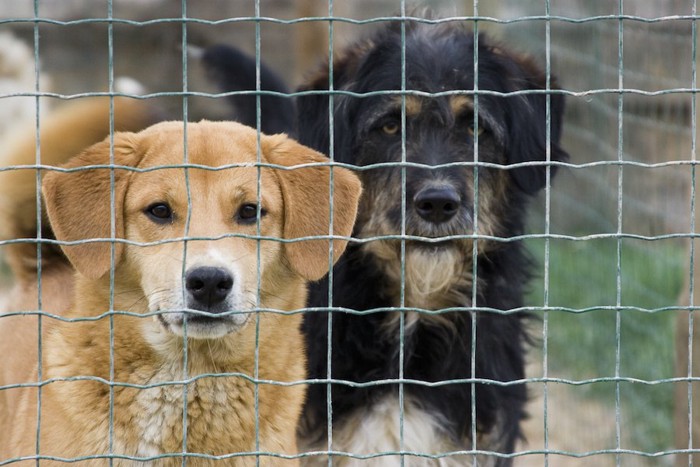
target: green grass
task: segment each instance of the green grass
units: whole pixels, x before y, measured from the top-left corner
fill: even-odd
[[[618,294],[618,240],[571,241],[555,240],[550,242],[549,281],[549,306],[592,310],[578,313],[555,310],[548,313],[548,353],[550,376],[579,380],[615,376],[617,347],[617,311],[603,310],[594,307],[620,305],[619,367],[621,376],[652,381],[674,377],[674,332],[676,311],[642,312],[623,308],[630,307],[657,309],[676,305],[687,271],[684,246],[675,240],[648,242],[621,240],[619,253],[620,267]],[[673,384],[667,383],[651,386],[638,383],[621,383],[620,388],[620,406],[622,421],[622,447],[650,452],[667,449],[672,443]],[[598,400],[615,411],[616,387],[615,383],[595,383],[574,388],[575,393]],[[534,284],[527,300],[529,305],[540,306],[544,304],[544,269]],[[544,265],[544,240],[532,240],[527,243],[540,265]]]
[[[3,289],[9,288],[9,284],[12,282],[11,273],[9,267],[5,261],[3,255],[3,248],[0,247],[0,291],[5,290]]]

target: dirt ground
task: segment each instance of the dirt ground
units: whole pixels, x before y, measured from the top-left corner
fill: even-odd
[[[615,448],[616,432],[616,420],[614,407],[610,407],[579,395],[578,387],[564,384],[548,383],[547,388],[547,442],[549,451],[562,451],[579,455],[588,452]],[[530,417],[524,424],[524,430],[527,441],[518,446],[517,451],[545,451],[545,426],[544,383],[533,383],[529,386],[532,399],[528,409]],[[515,467],[617,467],[616,456],[609,454],[600,454],[583,457],[576,457],[560,455],[531,454],[517,457],[514,463]],[[619,465],[623,467],[661,467],[674,465],[670,455],[665,458],[645,458],[627,455],[621,457]],[[542,376],[541,362],[529,365],[528,372],[529,377]]]

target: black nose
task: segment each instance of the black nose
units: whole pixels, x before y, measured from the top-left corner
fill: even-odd
[[[210,267],[199,267],[189,271],[186,275],[186,288],[192,298],[199,305],[209,307],[219,304],[224,301],[231,291],[233,286],[233,279],[230,273],[226,270],[222,268]]]
[[[423,189],[416,194],[413,201],[416,210],[421,217],[426,220],[433,223],[442,223],[450,220],[457,212],[459,208],[460,198],[456,190],[450,187],[433,187]]]

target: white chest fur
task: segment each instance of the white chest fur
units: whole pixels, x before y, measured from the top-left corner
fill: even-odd
[[[404,456],[404,466],[409,467],[486,467],[495,465],[496,458],[468,455],[443,455],[447,453],[466,449],[455,445],[446,434],[440,419],[406,399],[404,403],[403,418],[403,451],[419,453],[429,456]],[[373,405],[359,409],[334,430],[332,450],[346,452],[358,455],[374,455],[385,452],[401,451],[401,438],[400,407],[398,397],[390,396]],[[394,467],[400,465],[400,455],[383,455],[366,459],[356,459],[349,457],[334,457],[333,465],[343,467]],[[327,465],[327,458],[318,455],[309,465]],[[327,450],[327,444],[313,446],[313,450]]]
[[[240,376],[213,376],[203,377],[185,385],[171,383],[182,379],[182,374],[172,369],[163,369],[151,379],[150,387],[134,389],[125,406],[115,405],[115,421],[125,421],[124,430],[115,430],[115,452],[121,452],[141,457],[156,456],[164,453],[181,452],[183,448],[190,452],[206,454],[223,454],[240,451],[241,447],[249,444],[246,434],[253,430],[242,429],[246,422],[255,418],[254,407],[244,401],[254,400],[252,385],[247,384]],[[120,408],[126,412],[120,414]]]

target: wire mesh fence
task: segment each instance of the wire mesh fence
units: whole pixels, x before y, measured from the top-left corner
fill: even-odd
[[[530,286],[526,307],[541,318],[533,331],[537,341],[529,356],[527,380],[530,397],[524,440],[515,449],[514,466],[693,465],[700,463],[700,422],[696,403],[700,385],[697,353],[700,343],[695,316],[696,292],[695,213],[697,4],[690,0],[591,2],[576,0],[477,2],[425,1],[444,18],[474,26],[522,52],[532,54],[555,75],[568,100],[562,144],[571,155],[570,164],[564,164],[549,190],[532,206],[525,241],[540,269]],[[406,2],[360,0],[353,2],[272,0],[251,2],[150,0],[61,1],[37,0],[0,4],[0,90],[0,138],[6,148],[21,119],[38,135],[43,117],[67,99],[114,91],[114,78],[129,75],[143,84],[148,101],[156,102],[169,118],[184,120],[229,118],[230,108],[196,61],[186,54],[187,45],[221,42],[237,45],[284,73],[289,83],[300,82],[328,53],[329,42],[336,51],[388,21],[395,21],[407,7]],[[0,327],[14,320],[56,317],[38,293],[34,306],[24,310],[7,299]],[[2,250],[17,244],[18,238],[3,232]],[[13,199],[7,194],[0,204],[0,215],[5,216]],[[7,297],[13,280],[7,267],[2,275]],[[0,454],[0,465],[13,465],[21,459]],[[18,170],[21,166],[2,161],[2,171]],[[13,41],[29,45],[25,56]],[[5,384],[0,391],[9,394],[16,384]],[[196,466],[201,456],[182,460]],[[14,409],[0,406],[0,417]],[[120,382],[110,379],[104,381],[110,388]],[[3,45],[3,34],[15,36]],[[36,162],[43,164],[39,148]]]
[[[694,178],[693,167],[685,164],[695,159],[694,116],[695,96],[691,91],[695,86],[695,24],[672,15],[694,15],[693,4],[678,2],[664,2],[663,14],[638,1],[617,5],[570,5],[566,15],[577,18],[624,14],[633,17],[628,21],[599,19],[577,23],[559,22],[553,29],[553,61],[561,70],[578,70],[565,80],[568,89],[584,92],[599,89],[624,88],[629,94],[604,93],[571,100],[569,136],[580,163],[608,161],[627,163],[572,171],[572,181],[555,186],[552,198],[561,208],[553,207],[553,225],[583,235],[607,232],[637,235],[653,240],[641,242],[629,240],[597,242],[595,268],[601,275],[606,268],[611,274],[604,281],[615,288],[607,289],[593,278],[594,285],[580,298],[586,306],[623,305],[657,311],[651,315],[624,309],[616,322],[612,315],[594,311],[589,317],[551,317],[550,337],[566,335],[580,349],[595,342],[612,350],[604,358],[596,354],[593,373],[618,374],[659,382],[655,387],[636,384],[622,384],[618,395],[612,385],[594,385],[574,392],[607,392],[603,397],[614,408],[617,420],[607,419],[611,426],[620,425],[615,434],[621,445],[647,447],[640,450],[662,451],[672,443],[674,390],[678,391],[675,406],[689,408],[680,395],[689,386],[662,382],[688,374],[688,366],[673,366],[677,356],[688,350],[687,330],[676,335],[674,322],[680,315],[663,310],[684,304],[677,301],[678,292],[693,279],[692,266],[689,270],[687,244],[675,235],[691,231],[692,213],[689,200]],[[656,365],[648,365],[643,351],[634,351],[635,341],[642,347],[654,350]],[[577,327],[571,334],[557,332],[557,318]],[[571,280],[585,284],[595,273],[580,275],[573,266]],[[687,433],[676,425],[678,448],[688,442]],[[645,272],[649,272],[658,287],[643,286]],[[587,321],[601,326],[596,330],[578,332]],[[676,423],[691,423],[691,411]],[[610,439],[592,441],[602,448]],[[675,64],[666,62],[672,49]],[[572,187],[571,194],[555,194]],[[636,262],[647,258],[649,267]],[[678,465],[689,461],[679,456]],[[583,192],[589,201],[580,203]],[[617,264],[612,258],[621,251]]]

